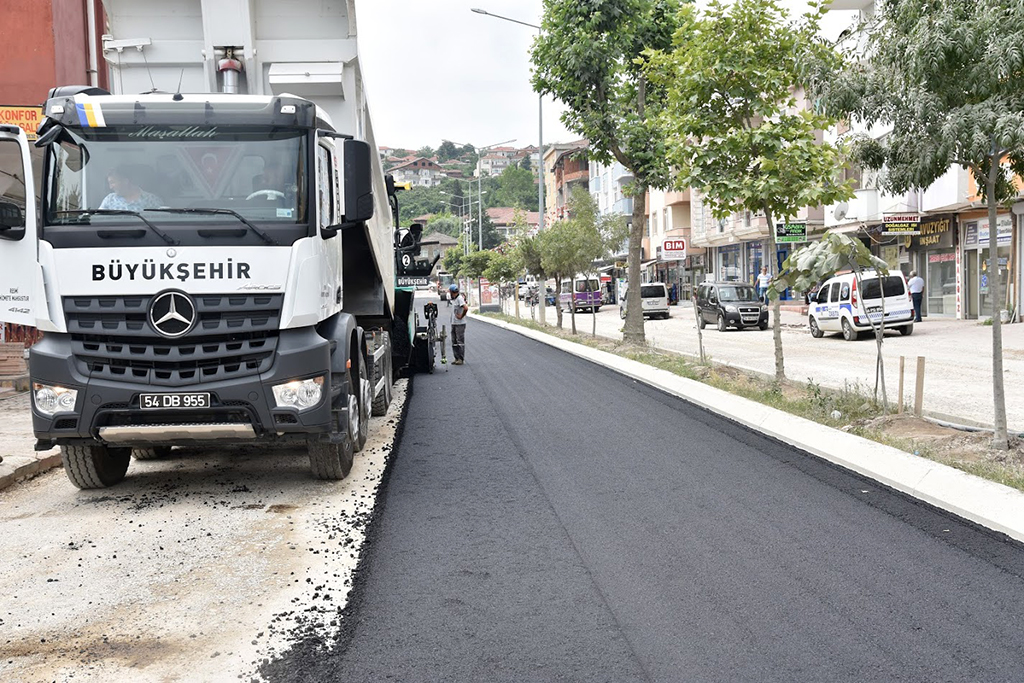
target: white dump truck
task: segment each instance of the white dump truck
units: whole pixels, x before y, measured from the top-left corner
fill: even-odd
[[[411,295],[395,290],[395,191],[381,168],[360,75],[353,2],[238,0],[104,0],[110,33],[102,39],[112,93],[89,85],[51,89],[35,146],[43,152],[41,192],[35,197],[29,142],[18,128],[0,127],[0,320],[37,326],[45,335],[31,350],[32,414],[38,449],[60,446],[67,476],[79,488],[101,488],[123,480],[131,459],[157,457],[174,445],[304,442],[315,478],[342,479],[367,439],[371,413],[384,414],[390,401],[393,377],[411,353]]]

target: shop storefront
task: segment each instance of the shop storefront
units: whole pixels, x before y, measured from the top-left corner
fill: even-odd
[[[741,281],[744,276],[742,244],[736,244],[719,247],[716,250],[716,279],[720,281]]]
[[[925,282],[924,314],[928,316],[945,317],[956,317],[957,281],[955,222],[952,215],[922,217],[919,229],[920,234],[911,238],[910,249],[915,269]]]
[[[757,277],[760,273],[762,266],[767,265],[764,261],[764,244],[758,241],[756,242],[746,242],[746,259],[747,269],[745,281],[751,284],[755,284]]]
[[[999,310],[1012,308],[1012,294],[1009,290],[1013,227],[1013,217],[1010,213],[997,216],[997,253],[998,265],[997,272],[992,273],[990,259],[988,218],[965,218],[961,220],[963,241],[963,278],[964,286],[963,317],[971,319],[991,317],[993,310],[992,292],[995,277],[999,278],[1002,301],[998,307]]]

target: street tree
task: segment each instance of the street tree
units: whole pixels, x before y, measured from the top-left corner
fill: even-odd
[[[640,283],[641,246],[645,225],[644,197],[649,187],[665,187],[670,177],[663,138],[655,122],[664,99],[665,86],[648,82],[642,56],[649,50],[668,50],[671,46],[680,0],[545,0],[542,30],[532,49],[533,85],[540,93],[552,95],[567,107],[561,118],[566,127],[589,140],[588,157],[604,164],[619,161],[634,177],[624,190],[634,201],[627,265],[629,281]],[[643,343],[645,338],[639,287],[632,287],[623,338],[632,343]]]
[[[458,238],[462,230],[462,222],[459,217],[449,213],[445,213],[431,218],[425,228],[424,232],[439,232],[448,236]]]
[[[853,270],[858,291],[864,293],[863,276],[865,270],[872,270],[881,277],[888,276],[888,267],[885,261],[872,255],[867,247],[860,240],[848,235],[829,231],[820,239],[791,254],[783,264],[782,269],[769,286],[768,292],[771,299],[776,301],[784,290],[791,287],[797,291],[807,291],[814,285],[834,276],[840,270]],[[883,411],[888,412],[888,403],[885,381],[882,350],[884,333],[884,296],[881,296],[881,313],[866,315],[876,338],[875,401],[881,388]],[[886,290],[880,280],[880,293]]]
[[[547,274],[545,270],[541,256],[541,242],[538,236],[525,236],[519,240],[516,248],[519,253],[526,273],[535,277],[537,282],[537,302],[540,307],[539,321],[541,325],[546,325],[546,317],[544,313]]]
[[[599,283],[599,274],[595,267],[596,263],[605,256],[618,250],[628,238],[628,226],[622,214],[600,215],[597,202],[587,190],[581,187],[575,187],[571,193],[568,202],[569,213],[571,217],[568,221],[574,228],[579,267],[578,273],[593,277]],[[596,307],[592,307],[592,335],[596,337]],[[575,313],[575,299],[572,299],[571,310]],[[573,317],[573,328],[575,332],[575,321]]]
[[[448,249],[444,254],[442,258],[442,266],[445,271],[457,277],[461,275],[464,254],[461,235],[458,247]]]
[[[1002,345],[1001,312],[1005,305],[998,255],[997,207],[1016,198],[1011,174],[1024,175],[1024,50],[1020,47],[1024,28],[1024,5],[1006,0],[933,0],[921,3],[879,1],[877,13],[867,29],[867,58],[851,65],[840,78],[821,78],[818,90],[824,105],[838,114],[847,115],[866,124],[888,124],[893,130],[882,140],[861,139],[856,146],[864,166],[883,170],[880,181],[888,191],[899,194],[909,190],[927,188],[955,164],[970,170],[983,194],[988,211],[990,261],[988,265],[992,323],[992,349],[994,424],[993,447],[1008,449]]]
[[[460,271],[460,275],[472,280],[480,278],[487,269],[492,259],[496,256],[495,252],[487,250],[479,251],[480,250],[472,251],[463,258]],[[483,302],[477,302],[479,306]],[[467,296],[470,293],[466,292]]]
[[[502,310],[504,310],[504,294],[511,287],[512,296],[515,302],[516,314],[518,318],[518,298],[516,294],[518,277],[522,270],[522,266],[518,252],[508,244],[509,248],[498,252],[491,259],[483,274],[489,281],[499,283],[499,295],[502,301]]]
[[[593,272],[593,261],[602,255],[603,245],[596,221],[597,210],[588,192],[582,188],[575,188],[569,199],[570,219],[557,222],[550,228],[541,233],[541,258],[546,271],[556,276],[556,304],[558,327],[562,326],[561,298],[563,279],[573,283],[576,275]],[[568,292],[572,334],[577,334],[575,316],[576,308],[574,291],[572,283]]]
[[[837,120],[802,105],[807,63],[837,67],[840,56],[819,37],[819,25],[828,5],[815,5],[799,20],[791,20],[775,0],[738,0],[729,6],[713,1],[703,14],[690,5],[682,7],[672,49],[650,55],[649,78],[667,91],[667,102],[659,118],[667,140],[668,158],[677,172],[676,187],[698,189],[715,218],[725,218],[740,210],[763,212],[774,244],[775,221],[795,218],[800,210],[851,198],[850,184],[839,184],[834,177],[844,161],[844,148],[822,141],[822,131],[834,125]],[[773,329],[776,381],[785,379],[778,296],[773,299]]]

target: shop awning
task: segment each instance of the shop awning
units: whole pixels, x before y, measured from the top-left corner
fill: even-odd
[[[644,262],[641,264],[641,268],[647,268],[656,263],[658,262],[656,260],[652,260],[650,261]]]

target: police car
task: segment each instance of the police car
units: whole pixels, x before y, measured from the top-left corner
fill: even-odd
[[[853,341],[863,332],[872,330],[872,322],[877,325],[883,321],[884,307],[884,328],[897,328],[904,336],[913,333],[914,312],[912,299],[904,276],[898,270],[882,278],[875,271],[867,271],[862,274],[860,285],[853,273],[836,275],[823,283],[809,304],[808,323],[813,338],[820,338],[827,332],[841,332],[846,341]]]

